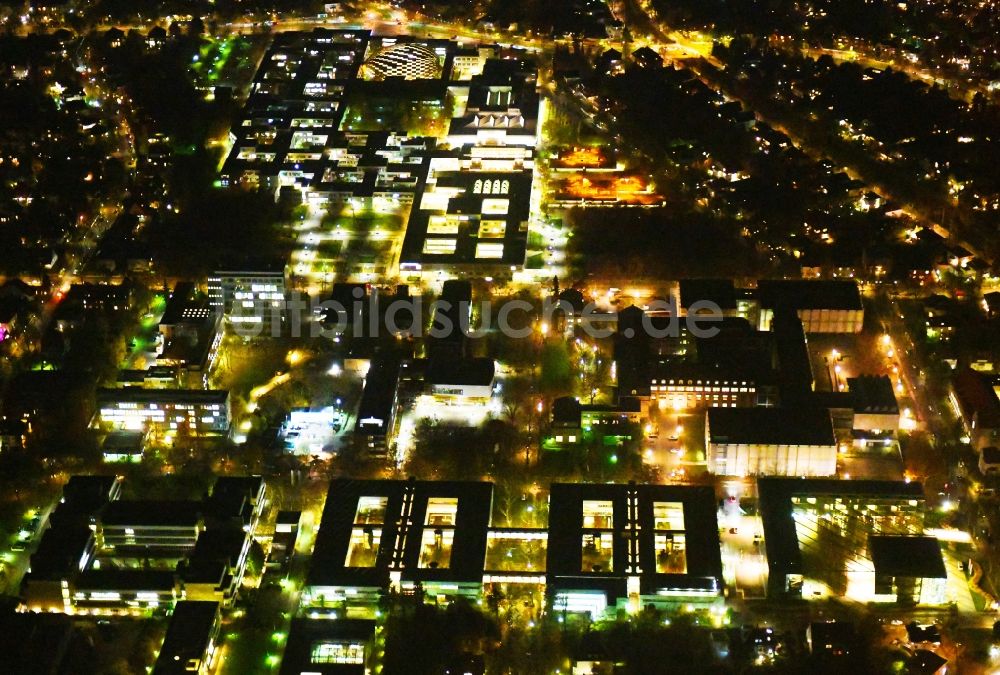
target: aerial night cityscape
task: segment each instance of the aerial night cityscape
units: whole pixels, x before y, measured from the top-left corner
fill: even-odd
[[[0,675],[956,675],[1000,674],[1000,2],[966,0],[0,0]]]

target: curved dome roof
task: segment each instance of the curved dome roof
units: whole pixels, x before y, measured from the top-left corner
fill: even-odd
[[[389,77],[402,77],[408,79],[434,79],[440,77],[442,70],[436,53],[424,44],[402,43],[385,48],[367,60],[364,64],[365,74],[372,79],[383,79]]]

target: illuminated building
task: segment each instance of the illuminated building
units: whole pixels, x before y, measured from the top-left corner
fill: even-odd
[[[553,484],[550,492],[546,581],[547,589],[554,595],[554,611],[585,612],[599,618],[607,609],[624,608],[634,612],[647,605],[674,606],[696,602],[714,604],[722,597],[722,568],[714,492],[710,487],[645,485]]]
[[[439,273],[456,274],[463,271],[509,278],[512,268],[519,269],[525,264],[533,174],[531,170],[434,170],[433,165],[426,190],[417,210],[412,214],[407,228],[400,259],[400,274],[416,276]]]
[[[779,380],[773,364],[781,355],[771,334],[755,330],[746,319],[736,316],[716,316],[714,320],[699,319],[699,327],[718,331],[712,338],[699,338],[692,335],[686,320],[671,316],[653,315],[633,306],[619,312],[614,352],[620,396],[637,397],[646,407],[653,406],[680,411],[722,407],[746,407],[775,404]]]
[[[132,287],[127,284],[100,284],[84,283],[82,284],[73,284],[61,298],[53,314],[53,319],[59,329],[64,331],[79,325],[89,316],[101,315],[110,316],[126,311],[130,306],[132,295]]]
[[[592,174],[589,170],[585,173],[572,174],[559,178],[554,184],[554,195],[550,203],[560,207],[583,206],[593,207],[644,206],[652,206],[663,202],[663,196],[655,192],[648,179],[638,174],[622,172]]]
[[[488,358],[466,358],[452,359],[434,358],[428,362],[425,374],[425,380],[432,395],[443,400],[488,401],[493,394],[496,366],[493,360]]]
[[[365,61],[361,69],[361,74],[365,79],[382,80],[387,78],[420,79],[436,79],[441,77],[444,54],[439,54],[431,47],[424,44],[408,42],[402,42],[386,46]]]
[[[482,74],[472,78],[469,84],[465,109],[451,121],[447,141],[453,148],[468,145],[525,145],[533,147],[537,144],[539,99],[536,87],[537,72],[534,65],[526,61],[510,59],[490,59],[485,64]]]
[[[336,620],[296,618],[292,620],[279,675],[301,675],[305,673],[334,673],[347,675],[355,673],[359,675],[370,672],[374,658],[376,622],[371,620],[340,618]]]
[[[207,675],[213,671],[217,642],[221,625],[221,607],[219,603],[206,601],[181,601],[176,604],[155,664],[152,670],[152,675]]]
[[[988,376],[968,368],[958,370],[952,381],[949,399],[956,416],[961,420],[963,427],[971,445],[977,450],[984,447],[995,446],[1000,442],[1000,396],[998,392],[1000,386],[993,384]]]
[[[706,443],[709,470],[717,475],[728,476],[762,475],[767,476],[830,476],[836,474],[837,460],[837,446],[829,410],[821,408],[759,408],[713,408],[707,411],[706,426]]]
[[[185,369],[190,372],[205,373],[210,370],[222,338],[220,327],[221,313],[218,307],[213,307],[208,299],[195,297],[193,283],[181,282],[176,285],[167,302],[167,306],[159,324],[162,346],[157,359],[158,365]]]
[[[663,407],[679,410],[688,410],[721,407],[743,407],[756,405],[758,401],[758,379],[751,369],[738,368],[728,369],[710,365],[685,362],[664,362],[650,367],[649,399]]]
[[[177,600],[208,600],[230,606],[241,584],[252,539],[265,503],[265,484],[260,476],[218,478],[204,499],[182,501],[120,500],[121,484],[116,478],[73,476],[64,489],[64,500],[51,517],[52,523],[31,560],[24,593],[29,610],[44,611],[141,614],[172,606]]]
[[[443,603],[456,596],[479,598],[486,584],[524,584],[552,589],[559,612],[588,612],[598,617],[615,608],[637,609],[647,604],[721,606],[722,568],[713,489],[695,486],[560,484],[551,486],[547,528],[512,528],[490,527],[493,487],[491,483],[336,479],[331,483],[303,597],[303,608],[310,616],[334,618],[343,611],[372,612],[386,589],[412,593],[418,583],[431,601]]]
[[[263,261],[241,268],[215,271],[208,278],[209,299],[212,307],[219,311],[242,334],[257,337],[267,337],[279,330],[285,316],[285,271],[283,263],[275,261]]]
[[[769,572],[768,593],[771,597],[808,596],[806,589],[818,586],[835,595],[862,602],[919,602],[925,604],[940,604],[946,601],[946,582],[940,547],[936,539],[923,535],[925,505],[922,486],[915,482],[889,481],[771,478],[760,478],[758,488]]]
[[[116,429],[139,431],[151,431],[162,434],[184,430],[195,435],[227,435],[231,424],[230,395],[228,391],[124,388],[126,389],[100,389],[97,393],[98,422]]]
[[[106,436],[101,446],[104,462],[138,462],[142,459],[147,438],[145,433],[141,431],[113,431]]]
[[[492,505],[493,485],[488,483],[334,479],[330,486],[303,596],[303,606],[311,610],[334,609],[345,603],[376,605],[382,592],[391,587],[401,591],[412,590],[418,581],[429,597],[478,596],[482,586],[487,535]]]
[[[886,376],[861,376],[847,379],[848,394],[852,408],[852,422],[851,427],[854,445],[862,447],[892,442],[900,425],[900,412],[890,378]]]
[[[322,174],[326,141],[340,139],[339,128],[345,105],[346,87],[357,75],[368,47],[370,35],[368,31],[336,31],[318,30],[311,33],[281,33],[275,37],[258,70],[240,122],[232,128],[233,146],[220,175],[222,185],[243,185],[275,191],[282,185],[291,185],[300,180],[308,180]]]
[[[589,404],[581,404],[579,400],[573,397],[560,397],[552,403],[552,421],[549,436],[545,441],[545,448],[571,446],[582,442],[587,437],[593,436],[601,438],[625,434],[626,425],[639,423],[643,416],[642,404],[638,399],[630,397],[621,397],[617,405]]]
[[[395,430],[397,410],[397,392],[399,380],[400,366],[398,359],[384,357],[373,360],[366,374],[354,432],[354,440],[363,454],[373,457],[386,457],[395,436]]]
[[[768,330],[776,311],[784,309],[796,312],[806,333],[859,333],[862,329],[864,318],[864,309],[858,284],[854,281],[844,280],[762,280],[758,282],[759,330]]]

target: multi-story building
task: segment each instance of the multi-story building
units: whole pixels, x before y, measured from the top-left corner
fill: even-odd
[[[343,602],[375,605],[382,591],[393,587],[399,592],[412,591],[418,583],[429,596],[442,598],[459,595],[476,596],[482,589],[487,533],[491,513],[493,489],[490,483],[335,479],[331,483],[303,597],[303,605],[313,611],[339,608]]]
[[[97,422],[118,429],[153,432],[167,435],[184,430],[193,435],[224,435],[229,433],[231,421],[230,396],[229,391],[207,390],[185,390],[125,388],[121,389],[100,389],[97,393]]]
[[[446,168],[447,162],[432,162],[426,190],[408,225],[400,260],[400,270],[404,277],[435,277],[476,269],[478,274],[508,277],[525,263],[533,180],[532,169],[516,168],[517,162],[511,160],[512,169],[491,168],[479,170]]]
[[[168,300],[166,308],[159,324],[159,331],[162,343],[157,360],[158,365],[184,369],[190,372],[207,373],[211,368],[222,338],[220,329],[221,311],[212,305],[208,298],[195,296],[194,285],[188,282],[180,282],[175,287]]]
[[[796,312],[806,333],[860,333],[864,322],[864,308],[858,283],[851,280],[762,280],[758,282],[757,295],[759,306],[758,326],[760,330],[769,330],[775,312],[783,309]]]
[[[694,603],[715,603],[721,600],[723,580],[714,491],[708,487],[694,486],[553,484],[550,492],[546,571],[546,587],[553,594],[555,611],[586,612],[599,618],[607,608],[626,608],[635,611],[650,604],[664,606]]]
[[[860,602],[895,602],[939,604],[946,600],[946,579],[940,546],[936,540],[924,535],[924,488],[917,482],[783,478],[760,478],[757,483],[769,572],[768,593],[771,597],[810,596],[817,588]]]
[[[723,368],[712,364],[702,364],[687,362],[661,362],[650,367],[650,402],[677,410],[686,410],[722,407],[750,407],[758,404],[758,376],[752,369]]]
[[[880,444],[892,444],[900,425],[900,412],[891,381],[888,376],[866,375],[847,379],[849,399],[852,405],[852,432],[854,444],[861,447]]]
[[[214,670],[217,642],[221,625],[221,606],[218,602],[204,601],[182,601],[177,603],[172,613],[168,628],[152,671],[152,675],[207,675]]]
[[[484,402],[489,400],[493,393],[496,367],[494,361],[488,358],[467,358],[451,359],[435,358],[428,362],[424,375],[427,386],[431,395],[445,401],[456,400],[471,402],[477,401]]]
[[[64,500],[51,517],[52,524],[32,557],[25,585],[25,596],[29,610],[42,611],[109,613],[130,612],[140,614],[170,606],[182,599],[215,601],[229,606],[242,582],[252,539],[265,501],[264,481],[260,476],[219,478],[204,499],[171,501],[119,500],[121,485],[117,479],[100,477],[73,477],[64,490]]]
[[[492,59],[485,62],[482,74],[472,77],[466,94],[467,98],[465,110],[452,120],[447,140],[454,148],[466,145],[495,146],[524,145],[534,147],[537,143],[538,132],[537,125],[539,106],[539,98],[536,87],[537,72],[533,64],[522,60],[504,59]]]
[[[545,586],[552,591],[557,610],[602,616],[605,610],[638,609],[647,604],[666,606],[695,603],[702,606],[719,604],[722,594],[722,569],[714,491],[709,487],[687,486],[564,484],[551,486],[547,528],[490,527],[493,484],[485,483],[337,479],[331,484],[303,597],[303,608],[311,614],[374,612],[382,593],[391,588],[403,593],[421,592],[439,602],[458,596],[478,597],[486,584]]]
[[[280,675],[301,675],[305,673],[322,673],[350,675],[374,672],[374,665],[377,661],[376,642],[376,622],[372,620],[348,618],[334,620],[297,618],[292,620],[287,642],[282,660]]]
[[[568,447],[582,442],[587,438],[606,438],[630,434],[629,426],[637,424],[643,419],[643,409],[639,399],[628,397],[621,397],[616,405],[598,404],[583,404],[575,397],[561,397],[554,401],[552,407],[552,422],[549,435],[544,442],[545,447]]]
[[[286,301],[285,268],[283,263],[273,262],[263,262],[245,266],[215,271],[208,277],[208,285],[210,304],[217,311],[221,312],[230,325],[242,335],[257,337],[266,337],[279,333],[285,317]]]
[[[362,453],[371,457],[386,457],[395,437],[397,409],[397,395],[399,382],[400,366],[399,360],[391,357],[373,360],[366,374],[354,432],[355,441]]]
[[[724,476],[831,476],[837,472],[837,445],[829,411],[823,408],[758,408],[713,408],[707,411],[705,434],[709,471]]]
[[[995,384],[989,376],[966,367],[955,374],[952,383],[950,401],[957,417],[961,420],[969,441],[975,449],[1000,445],[1000,384]]]

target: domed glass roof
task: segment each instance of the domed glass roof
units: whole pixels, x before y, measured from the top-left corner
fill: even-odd
[[[441,76],[442,70],[437,56],[433,50],[422,44],[403,43],[390,46],[380,51],[366,61],[363,65],[363,75],[370,79],[383,79],[389,77],[402,77],[406,79],[435,79]]]

